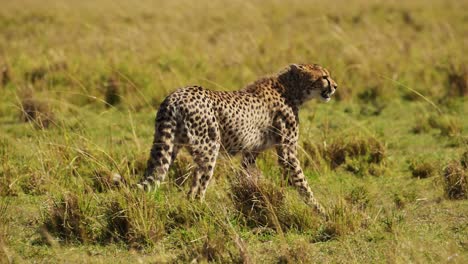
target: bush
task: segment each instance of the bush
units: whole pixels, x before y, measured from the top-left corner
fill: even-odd
[[[284,192],[273,184],[265,182],[261,182],[252,177],[242,177],[242,175],[233,182],[231,187],[232,199],[237,210],[242,213],[246,220],[246,224],[251,227],[266,227],[275,229],[278,233],[282,231],[282,229],[277,215],[277,211],[279,207],[283,206],[284,202]]]
[[[460,135],[462,131],[462,126],[459,120],[453,117],[445,115],[439,115],[437,116],[431,116],[429,119],[429,124],[432,128],[439,129],[442,136],[445,136],[452,137]]]
[[[428,123],[428,119],[423,117],[419,117],[414,123],[414,125],[411,131],[412,132],[415,134],[418,134],[427,133],[431,128],[430,124]]]
[[[465,66],[461,67],[456,67],[452,66],[448,71],[447,78],[447,96],[452,97],[461,97],[468,96],[468,70]]]
[[[361,109],[360,113],[364,115],[379,115],[383,110],[386,106],[386,103],[384,99],[384,88],[380,85],[375,85],[366,88],[365,90],[358,94],[358,98],[361,102]]]
[[[443,174],[445,181],[445,190],[446,196],[450,199],[467,199],[468,197],[467,169],[462,166],[459,161],[453,161],[446,167]]]
[[[464,169],[468,169],[468,151],[465,151],[462,155],[460,161],[461,164]]]
[[[132,193],[124,192],[112,196],[104,203],[106,228],[101,239],[104,242],[121,241],[133,248],[141,249],[147,246],[151,246],[164,236],[164,224],[165,210],[146,194],[142,193]]]
[[[329,216],[329,220],[318,229],[314,235],[312,239],[313,242],[323,242],[331,240],[337,237],[345,235],[353,232],[364,225],[368,218],[365,213],[359,210],[354,206],[351,206],[344,201],[346,200],[340,199],[330,205]]]
[[[64,71],[68,69],[68,64],[64,61],[58,61],[46,66],[41,66],[34,68],[27,72],[26,72],[24,77],[28,82],[35,83],[44,79],[45,79],[48,74],[56,72]]]
[[[366,188],[362,186],[358,186],[358,187],[352,189],[350,193],[346,196],[346,200],[360,209],[365,209],[369,203],[369,194]]]
[[[272,229],[279,233],[293,229],[295,230],[304,231],[315,227],[319,217],[299,196],[296,190],[291,190],[291,193],[287,192],[277,185],[250,177],[240,177],[232,183],[231,191],[232,199],[236,209],[243,215],[246,225],[252,228],[268,229]]]
[[[106,103],[106,107],[114,106],[117,105],[121,102],[121,83],[119,79],[116,75],[111,75],[104,84],[104,99]]]
[[[315,163],[320,160],[324,160],[329,165],[331,169],[336,169],[345,164],[345,169],[356,174],[367,174],[378,175],[383,172],[372,165],[382,165],[385,157],[386,150],[383,143],[372,137],[367,138],[363,137],[345,136],[334,140],[328,145],[320,145],[304,144],[305,151],[311,156]]]
[[[65,193],[49,200],[46,211],[43,217],[45,231],[57,237],[66,243],[73,242],[89,242],[96,241],[100,234],[99,230],[94,230],[95,224],[93,220],[97,215],[95,210],[96,206],[91,206],[91,200],[84,197],[80,197],[75,194]]]
[[[437,169],[433,162],[423,161],[422,162],[412,161],[409,166],[409,168],[411,172],[413,177],[421,179],[426,178],[433,176],[433,175]]]
[[[0,83],[2,86],[6,86],[7,84],[11,82],[12,77],[11,76],[11,72],[9,66],[5,64],[6,65],[1,66],[0,69]]]
[[[20,116],[22,121],[27,122],[31,122],[35,124],[35,126],[42,129],[47,128],[54,122],[54,115],[50,108],[48,104],[41,100],[34,98],[31,90],[25,90],[22,95],[20,95],[21,99],[21,103],[20,108],[21,109]]]

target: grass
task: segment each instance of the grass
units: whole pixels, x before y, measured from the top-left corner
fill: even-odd
[[[403,263],[466,263],[468,259],[467,199],[468,129],[466,40],[466,1],[417,0],[402,2],[364,1],[234,1],[108,1],[43,1],[19,0],[3,2],[0,14],[0,262],[61,262],[126,263],[130,262],[301,263],[324,262],[357,263],[380,262]],[[236,90],[264,75],[274,73],[291,62],[318,63],[327,67],[339,85],[336,96],[330,103],[308,102],[300,112],[300,159],[306,176],[317,198],[329,210],[330,220],[326,221],[317,216],[281,177],[274,151],[266,151],[257,161],[262,174],[255,180],[244,179],[237,158],[220,157],[204,203],[190,202],[185,197],[190,182],[191,160],[183,151],[160,190],[153,194],[142,194],[129,187],[143,176],[153,134],[155,111],[163,98],[178,87],[194,84],[217,90]]]
[[[409,167],[410,170],[413,177],[421,179],[427,178],[433,176],[437,171],[438,170],[437,165],[435,161],[411,161]]]
[[[445,188],[446,196],[450,199],[468,199],[468,169],[466,161],[467,152],[465,152],[459,161],[457,160],[450,162],[444,170]]]

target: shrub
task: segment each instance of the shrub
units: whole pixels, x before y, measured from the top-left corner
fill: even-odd
[[[11,74],[10,68],[6,64],[1,67],[0,68],[0,82],[2,86],[6,86],[11,80],[12,79]]]
[[[369,203],[369,201],[370,201],[368,196],[369,194],[366,188],[362,186],[358,186],[358,187],[353,188],[350,192],[346,197],[346,200],[360,209],[365,209]]]
[[[409,166],[409,168],[411,172],[413,177],[421,179],[430,177],[434,174],[437,169],[433,162],[425,161],[420,162],[414,161],[412,161]]]
[[[374,138],[351,138],[347,140],[340,140],[336,141],[329,146],[326,150],[326,156],[329,160],[333,169],[345,162],[347,158],[355,158],[364,157],[368,163],[381,163],[385,155],[385,149],[383,144]]]
[[[37,99],[33,97],[31,90],[26,90],[21,96],[21,103],[20,107],[21,111],[20,116],[21,120],[25,122],[30,122],[34,123],[37,127],[42,129],[47,128],[54,122],[54,115],[50,108],[48,104],[43,101]]]
[[[283,206],[279,208],[278,213],[278,219],[283,230],[287,231],[292,230],[296,230],[300,232],[305,232],[309,230],[317,229],[318,223],[323,219],[309,206],[311,205],[306,204],[296,191],[297,190],[292,190],[286,193],[285,200]]]
[[[181,254],[171,262],[180,263],[204,263],[208,262],[223,263],[251,263],[250,258],[245,250],[245,246],[241,240],[232,237],[227,230],[219,229],[215,226],[212,225],[208,226],[197,226],[196,231],[192,228],[190,231],[196,233],[196,239],[191,241],[186,232],[184,237],[179,237],[175,242],[180,249]]]
[[[460,162],[462,166],[465,170],[468,169],[468,151],[465,151],[462,155],[460,161]]]
[[[468,70],[465,66],[456,68],[458,67],[450,66],[452,67],[448,70],[447,79],[447,96],[452,97],[461,97],[468,96]]]
[[[412,132],[415,134],[419,134],[426,133],[429,131],[430,131],[431,127],[429,123],[427,118],[419,117],[415,122],[413,127],[411,131]]]
[[[233,182],[231,187],[232,199],[237,210],[242,213],[246,220],[246,224],[251,227],[266,227],[275,229],[277,232],[281,232],[282,229],[279,222],[276,210],[284,204],[284,192],[274,185],[270,183],[259,181],[252,177],[242,177],[242,175]]]
[[[44,227],[47,232],[57,237],[65,242],[89,242],[94,241],[99,237],[99,232],[95,232],[93,219],[96,217],[95,206],[91,206],[91,200],[71,193],[65,193],[49,200],[48,206],[43,217]]]
[[[40,66],[33,69],[25,73],[25,79],[31,83],[35,83],[46,78],[46,76],[50,73],[63,71],[68,69],[68,64],[64,61],[58,61],[46,66]]]
[[[104,86],[104,99],[106,103],[106,107],[114,106],[119,104],[121,100],[121,86],[119,78],[115,75],[111,75],[105,83]]]
[[[204,259],[209,262],[216,262],[221,263],[223,260],[223,254],[226,250],[226,241],[224,236],[213,236],[207,239],[206,239],[200,251],[201,258]]]
[[[365,90],[358,94],[358,98],[361,102],[361,114],[370,115],[379,115],[387,105],[383,99],[384,95],[384,91],[382,85],[375,85],[366,88]]]
[[[164,210],[152,199],[141,193],[131,194],[133,193],[124,192],[113,196],[103,205],[106,209],[105,215],[106,223],[106,227],[102,242],[111,241],[121,241],[133,248],[141,249],[147,246],[150,246],[163,237],[164,231]]]
[[[356,174],[364,174],[369,173],[373,175],[379,175],[382,171],[376,168],[372,165],[382,164],[385,157],[386,150],[384,144],[372,137],[367,138],[363,137],[357,137],[345,136],[331,141],[331,143],[327,145],[320,145],[304,144],[304,148],[312,158],[315,164],[321,160],[325,160],[332,170],[346,164],[345,169]]]
[[[11,157],[11,153],[14,153],[15,149],[11,143],[5,139],[1,139],[0,142],[0,197],[8,196],[17,195],[17,191],[13,188],[14,184],[13,183],[18,180],[14,177],[18,168],[19,167],[14,165],[16,164],[12,164],[13,160]]]
[[[311,250],[312,245],[306,241],[302,240],[296,240],[292,243],[288,243],[288,246],[282,251],[284,251],[278,258],[277,264],[296,263],[314,263],[314,257]]]
[[[453,117],[445,115],[439,115],[437,116],[433,116],[429,117],[429,124],[432,128],[439,129],[442,136],[445,136],[452,137],[460,135],[462,131],[462,126],[459,120]]]
[[[405,198],[400,195],[401,194],[395,193],[393,195],[393,201],[396,207],[396,208],[401,209],[405,207],[406,203]]]
[[[467,199],[468,197],[467,170],[457,161],[453,161],[446,167],[443,174],[445,181],[445,190],[446,196],[450,199]]]
[[[314,236],[312,240],[314,242],[323,242],[331,240],[336,238],[336,237],[351,233],[355,231],[359,228],[363,226],[368,217],[361,211],[357,210],[357,208],[348,205],[343,199],[339,199],[339,200],[331,204],[329,208],[329,220],[318,229]]]
[[[125,211],[122,207],[118,201],[111,201],[107,206],[107,210],[105,214],[107,225],[105,234],[102,240],[106,241],[107,240],[111,242],[116,241],[123,241],[130,244],[134,242],[134,237],[133,239],[131,232],[131,224],[129,218],[125,215]]]
[[[120,183],[123,183],[123,179],[120,175],[116,173],[112,173],[106,170],[100,169],[94,169],[92,175],[93,173],[93,179],[92,177],[93,185],[93,189],[97,192],[106,192],[106,191],[114,188],[120,185]]]
[[[315,227],[319,217],[303,200],[295,190],[291,190],[291,192],[287,192],[280,187],[276,185],[254,177],[246,177],[242,175],[233,181],[231,188],[231,197],[236,209],[243,215],[246,225],[252,228],[265,230],[272,229],[279,233],[293,229],[295,230],[304,231]]]

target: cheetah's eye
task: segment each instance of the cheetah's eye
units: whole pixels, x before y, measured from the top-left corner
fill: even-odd
[[[327,76],[322,76],[322,79],[327,79],[329,77]]]

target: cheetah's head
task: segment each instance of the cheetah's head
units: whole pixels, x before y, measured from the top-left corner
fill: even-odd
[[[335,92],[337,88],[337,83],[332,79],[328,70],[316,64],[291,64],[286,71],[287,79],[290,85],[289,89],[291,89],[289,92],[293,93],[297,100],[304,102],[313,98],[319,98],[323,101],[326,102],[330,101],[331,97]]]

